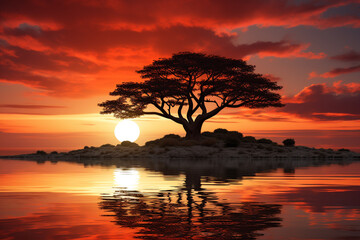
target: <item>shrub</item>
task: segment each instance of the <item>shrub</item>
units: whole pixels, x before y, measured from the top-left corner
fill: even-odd
[[[283,142],[284,146],[291,147],[295,146],[295,140],[293,139],[285,139]]]
[[[245,136],[247,137],[243,137],[242,140],[242,141],[251,143],[255,143],[256,141],[255,137],[249,136]]]
[[[348,149],[342,148],[337,150],[340,152],[350,152],[350,150]]]
[[[224,134],[228,133],[228,130],[220,128],[216,129],[214,131],[215,134]]]
[[[204,139],[202,142],[201,140],[201,145],[204,146],[213,146],[217,144],[217,140],[214,138],[208,138]]]
[[[88,146],[84,146],[84,149],[89,149],[89,147]]]
[[[235,131],[229,131],[228,134],[229,135],[233,137],[240,138],[238,139],[243,138],[243,134],[239,132]]]
[[[169,137],[171,138],[167,138],[161,139],[159,140],[156,145],[158,145],[162,147],[173,146],[179,146],[180,144],[180,140],[175,138],[173,138]]]
[[[168,138],[175,139],[181,139],[181,137],[179,135],[175,134],[168,134],[164,136],[163,139],[170,139]]]
[[[152,146],[156,145],[156,141],[158,140],[154,140],[150,141],[147,141],[145,144],[145,146]]]
[[[123,141],[122,143],[121,141],[121,146],[126,147],[138,147],[138,144],[137,144],[133,142],[127,141]]]
[[[239,145],[239,139],[235,137],[229,137],[225,139],[224,144],[225,147],[238,147]]]
[[[259,140],[258,138],[257,143],[272,144],[273,143],[270,139],[262,138],[260,139]]]
[[[205,137],[212,137],[214,134],[212,132],[206,131],[201,134],[201,135]]]
[[[58,152],[56,151],[52,151],[51,154],[58,154]]]
[[[45,151],[39,150],[36,152],[36,154],[41,155],[46,155],[47,153]]]
[[[116,147],[114,145],[110,144],[105,144],[100,146],[101,148],[104,147]]]

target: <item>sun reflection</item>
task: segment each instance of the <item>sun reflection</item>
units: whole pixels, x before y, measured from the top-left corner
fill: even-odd
[[[140,176],[138,171],[133,169],[124,170],[120,169],[115,169],[114,174],[114,179],[115,187],[126,188],[124,189],[133,190],[138,190],[138,187]]]

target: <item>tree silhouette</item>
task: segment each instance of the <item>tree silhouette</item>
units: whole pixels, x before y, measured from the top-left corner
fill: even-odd
[[[119,97],[115,100],[109,100],[99,104],[103,109],[100,113],[105,114],[113,113],[116,118],[133,118],[149,114],[157,115],[171,120],[182,125],[186,132],[186,138],[198,138],[201,133],[201,127],[206,120],[214,116],[225,108],[231,108],[246,107],[250,108],[279,107],[284,106],[280,102],[281,96],[273,92],[282,88],[261,74],[254,73],[254,66],[248,65],[245,61],[200,53],[180,52],[171,57],[156,60],[151,64],[146,66],[141,70],[137,71],[145,81],[141,82],[126,82],[117,85],[116,89],[110,95]]]

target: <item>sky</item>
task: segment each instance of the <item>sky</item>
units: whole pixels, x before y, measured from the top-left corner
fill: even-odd
[[[173,54],[182,51],[200,52],[245,60],[256,67],[256,72],[263,74],[283,87],[280,93],[286,106],[282,108],[250,109],[241,108],[224,111],[205,123],[202,131],[211,131],[217,128],[226,128],[259,138],[266,137],[280,143],[287,138],[294,138],[298,145],[327,148],[347,148],[360,152],[360,0],[273,0],[233,1],[189,0],[177,1],[155,0],[124,1],[106,0],[102,1],[88,0],[3,0],[0,4],[0,154],[24,153],[36,150],[62,151],[90,146],[99,146],[106,143],[118,144],[113,132],[119,120],[110,115],[99,115],[101,109],[97,104],[111,98],[108,93],[115,89],[116,84],[129,81],[140,81],[140,76],[135,71],[159,58],[169,57]],[[139,125],[141,133],[137,142],[141,144],[169,133],[184,135],[184,131],[180,125],[156,116],[145,116],[133,120]]]

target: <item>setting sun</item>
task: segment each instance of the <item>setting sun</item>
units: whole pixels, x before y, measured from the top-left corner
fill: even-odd
[[[124,120],[120,122],[119,122],[115,128],[114,132],[115,134],[115,136],[120,142],[127,141],[133,142],[136,141],[140,134],[140,130],[137,124],[134,122],[130,120]]]

